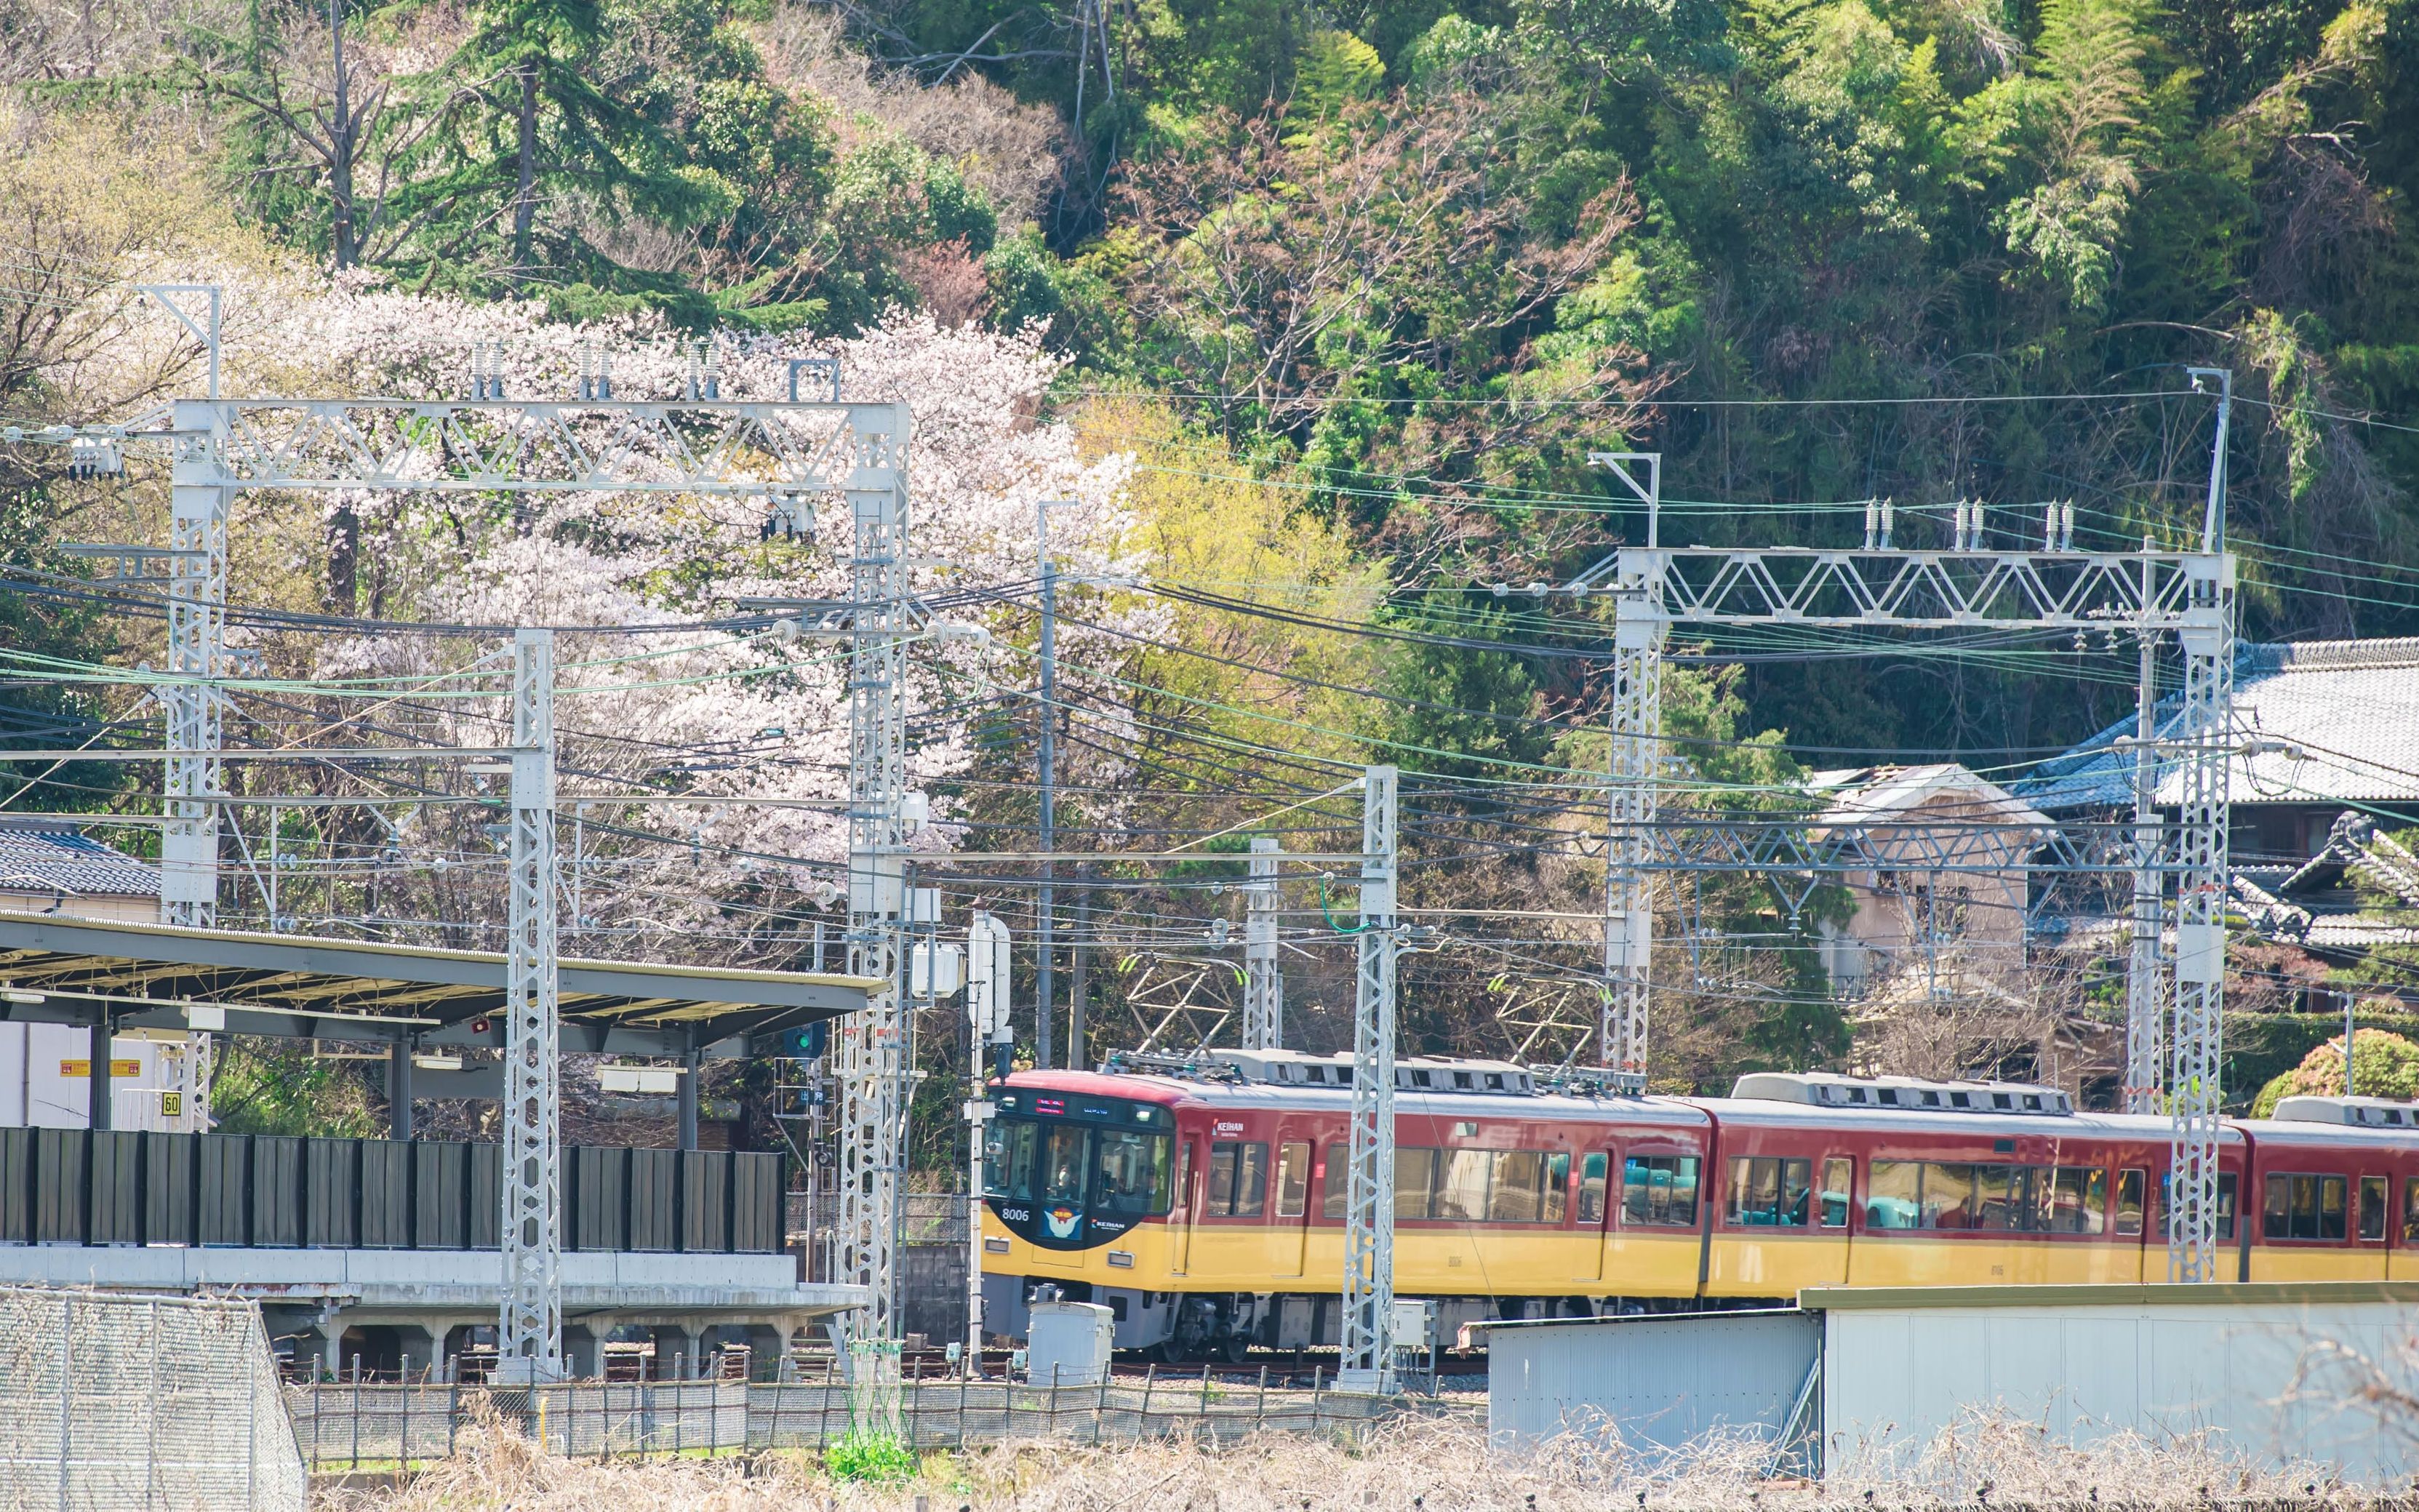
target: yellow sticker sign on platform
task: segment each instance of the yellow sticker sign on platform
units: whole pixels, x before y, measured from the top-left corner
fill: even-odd
[[[91,1073],[91,1063],[88,1058],[62,1059],[60,1063],[60,1077],[70,1079],[87,1079]],[[113,1057],[110,1063],[110,1074],[112,1078],[131,1078],[140,1074],[141,1065],[138,1059]]]

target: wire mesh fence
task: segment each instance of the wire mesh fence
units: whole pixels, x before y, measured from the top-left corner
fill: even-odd
[[[953,1449],[1040,1439],[1107,1444],[1177,1437],[1232,1443],[1259,1431],[1356,1436],[1377,1421],[1409,1412],[1449,1413],[1471,1409],[1413,1398],[1380,1402],[1364,1396],[1225,1380],[1162,1380],[1153,1375],[1078,1387],[959,1380],[897,1383],[871,1404],[864,1389],[842,1382],[751,1384],[733,1381],[562,1383],[511,1390],[455,1385],[334,1382],[288,1387],[297,1442],[314,1472],[400,1468],[448,1458],[466,1429],[491,1418],[502,1420],[557,1455],[589,1458],[824,1448],[858,1431],[895,1437],[913,1449]]]
[[[257,1310],[248,1302],[0,1287],[0,1505],[73,1512],[126,1512],[131,1509],[300,1511],[307,1483]]]

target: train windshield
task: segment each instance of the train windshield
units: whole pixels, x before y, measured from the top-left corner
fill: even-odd
[[[990,1199],[1086,1209],[1098,1217],[1136,1218],[1168,1212],[1173,1194],[1170,1133],[1132,1126],[1145,1118],[1164,1121],[1165,1110],[1119,1103],[1070,1108],[1072,1100],[1051,1097],[1011,1102],[1003,1096],[1000,1113],[991,1121],[985,1139],[985,1190]]]

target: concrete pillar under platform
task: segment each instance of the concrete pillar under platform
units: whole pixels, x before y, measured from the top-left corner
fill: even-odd
[[[604,1374],[603,1335],[598,1330],[580,1324],[568,1324],[563,1331],[563,1353],[565,1367],[575,1380],[601,1380]]]
[[[441,1367],[438,1331],[430,1327],[398,1323],[394,1327],[400,1373],[405,1381],[414,1381],[431,1376],[436,1368]]]
[[[650,1329],[655,1347],[655,1380],[682,1380],[693,1378],[698,1370],[697,1360],[701,1351],[703,1331],[680,1324],[655,1324]]]

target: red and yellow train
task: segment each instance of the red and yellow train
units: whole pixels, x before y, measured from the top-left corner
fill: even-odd
[[[1773,1073],[1744,1076],[1729,1099],[1627,1096],[1547,1085],[1510,1063],[1413,1059],[1397,1066],[1394,1282],[1398,1295],[1436,1299],[1445,1329],[1480,1318],[1572,1316],[1791,1299],[1801,1287],[2164,1281],[2163,1196],[2169,1149],[2165,1119],[2077,1111],[2055,1088]],[[1156,1348],[1171,1359],[1333,1343],[1338,1334],[1349,1058],[1287,1052],[1224,1051],[1180,1069],[1015,1073],[994,1088],[983,1238],[987,1330],[1017,1336],[1037,1287],[1112,1307],[1118,1348]],[[2419,1278],[2419,1108],[2375,1099],[2293,1098],[2272,1119],[2226,1121],[2221,1142],[2220,1240],[2232,1276],[2249,1280]]]

